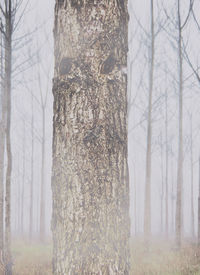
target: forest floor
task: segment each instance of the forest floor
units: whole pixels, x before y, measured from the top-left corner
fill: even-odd
[[[138,239],[134,239],[131,243],[131,271],[130,275],[200,275],[200,251],[193,245],[185,243],[180,252],[174,249],[170,242],[162,241],[153,241],[148,251],[146,249],[142,240]],[[51,242],[43,245],[36,243],[29,244],[28,242],[16,241],[13,244],[13,275],[52,275],[51,267],[52,247]]]

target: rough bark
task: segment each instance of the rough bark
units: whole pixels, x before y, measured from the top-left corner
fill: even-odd
[[[144,232],[146,241],[146,245],[148,243],[151,232],[151,158],[152,136],[152,100],[153,90],[154,68],[154,57],[155,53],[154,40],[154,2],[155,1],[151,0],[151,47],[150,59],[149,80],[149,92],[148,96],[149,100],[148,105],[148,111],[147,132],[147,141],[146,162],[146,170],[145,191],[145,197],[144,216]]]
[[[55,67],[53,91],[54,97],[53,163],[52,183],[53,197],[53,214],[52,221],[53,243],[53,274],[83,274],[87,275],[98,274],[106,275],[119,274],[129,274],[129,190],[127,156],[127,127],[126,123],[127,107],[127,77],[125,73],[127,64],[127,36],[128,22],[127,1],[113,0],[108,1],[98,0],[88,1],[57,0],[55,8],[55,27],[54,31],[55,43]]]

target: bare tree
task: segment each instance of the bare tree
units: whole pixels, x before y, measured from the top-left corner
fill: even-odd
[[[183,178],[183,57],[182,36],[183,29],[186,25],[192,8],[193,2],[192,0],[190,1],[190,5],[187,17],[186,17],[185,21],[182,21],[181,17],[180,4],[180,0],[178,0],[177,14],[178,24],[177,23],[178,31],[178,38],[177,42],[178,50],[178,69],[179,77],[178,81],[179,97],[179,128],[178,149],[178,155],[177,176],[177,190],[176,211],[176,244],[179,249],[181,245],[182,229],[182,222],[183,224],[182,217],[183,213],[182,212],[182,200]]]
[[[0,58],[1,62],[0,67],[1,70],[0,75],[1,79],[0,88],[1,86],[0,103],[1,104],[0,111],[0,255],[3,255],[4,247],[4,197],[4,163],[5,143],[5,118],[6,113],[5,106],[5,94],[3,78],[4,78],[3,73],[4,75],[4,67],[3,62],[4,64],[4,58],[3,53],[4,55],[3,39],[3,35],[0,31],[0,47],[1,51],[0,52],[1,56]],[[0,20],[1,27],[3,28],[2,23]]]
[[[192,113],[190,116],[190,158],[191,180],[191,230],[192,236],[194,239],[195,234],[194,213],[194,179],[193,162],[193,130]]]
[[[168,237],[169,226],[168,217],[168,198],[169,197],[168,193],[168,92],[166,88],[165,95],[165,140],[166,144],[165,149],[166,166],[165,177],[165,186],[166,192],[165,190],[166,196],[165,200],[166,198],[165,211],[166,211],[165,215],[166,221],[165,225],[166,227],[166,236]]]
[[[154,62],[155,48],[154,41],[155,43],[154,24],[154,2],[155,1],[151,0],[151,8],[150,12],[151,16],[151,39],[150,58],[149,79],[149,93],[148,97],[149,97],[148,108],[148,112],[147,133],[147,141],[146,162],[146,170],[145,191],[145,200],[144,225],[144,230],[146,241],[148,244],[150,234],[151,232],[151,159],[152,127],[152,98],[153,92],[154,70]]]
[[[198,246],[200,246],[200,156],[199,158],[199,188],[198,203]]]
[[[30,192],[30,215],[29,232],[29,237],[30,241],[32,239],[33,231],[33,194],[34,176],[34,114],[33,97],[33,93],[31,89],[31,175]]]

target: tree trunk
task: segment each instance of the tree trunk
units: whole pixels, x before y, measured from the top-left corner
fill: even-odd
[[[42,157],[41,174],[41,190],[40,207],[40,240],[43,241],[44,241],[45,235],[45,198],[45,109],[43,105],[42,107]]]
[[[182,225],[183,222],[182,217],[182,202],[183,170],[183,92],[182,77],[183,79],[182,72],[182,30],[181,26],[180,7],[180,0],[178,0],[178,30],[179,34],[178,41],[178,51],[179,73],[179,130],[178,149],[178,160],[177,181],[177,190],[176,211],[176,244],[179,249],[181,245]]]
[[[31,177],[30,194],[30,215],[29,232],[29,239],[31,240],[33,236],[33,188],[34,180],[33,176],[34,172],[34,117],[33,100],[33,93],[31,90],[31,113],[32,111],[31,120]]]
[[[152,127],[152,99],[153,89],[154,67],[154,54],[155,52],[154,43],[154,2],[155,1],[151,0],[151,50],[150,61],[149,82],[149,95],[148,110],[147,141],[146,162],[146,171],[145,192],[145,197],[144,218],[144,231],[146,242],[146,244],[148,244],[150,235],[151,233],[151,159]]]
[[[25,151],[26,143],[25,126],[25,118],[23,121],[23,137],[22,141],[23,155],[23,164],[22,181],[21,198],[21,234],[23,238],[24,230],[24,200],[25,178]]]
[[[5,25],[6,30],[5,41],[5,83],[6,105],[7,116],[6,119],[6,139],[7,161],[6,181],[5,214],[5,251],[6,271],[6,275],[12,275],[12,268],[11,245],[11,179],[12,165],[11,142],[10,138],[11,118],[11,89],[12,55],[12,4],[11,0],[6,1],[7,8],[6,27]]]
[[[165,209],[166,213],[165,214],[166,222],[165,227],[166,225],[166,237],[168,238],[169,229],[168,214],[169,210],[168,212],[168,99],[167,90],[166,88],[165,103],[165,132],[166,150],[165,154],[166,160],[166,164],[165,181],[166,194]]]
[[[97,274],[112,275],[129,274],[129,232],[130,228],[129,213],[129,190],[127,156],[127,79],[126,75],[128,43],[128,22],[127,1],[112,0],[108,1],[88,1],[57,0],[55,10],[55,26],[54,30],[55,46],[55,69],[53,93],[54,97],[53,163],[52,183],[53,197],[53,213],[52,222],[53,244],[53,274],[77,274],[88,275]]]
[[[4,74],[3,69],[4,71],[3,60],[3,40],[2,35],[0,32],[1,40],[0,38],[1,44],[1,62],[0,66],[1,72],[1,85],[0,83],[1,91],[1,95],[0,100],[1,104],[0,123],[0,255],[3,255],[4,251],[4,164],[5,144],[5,126],[6,112],[6,108],[5,103],[6,105],[5,98],[5,83],[3,82]]]
[[[173,162],[171,159],[171,231],[174,236],[174,223],[175,217],[174,210],[175,206],[174,208],[175,205],[174,200],[175,202],[174,187],[174,175]]]
[[[198,204],[198,245],[200,248],[200,156],[199,158],[199,189]]]
[[[193,184],[194,184],[193,177],[193,128],[192,121],[192,117],[191,115],[191,120],[190,125],[191,129],[190,130],[190,137],[191,141],[190,148],[190,157],[191,173],[191,230],[192,238],[196,237],[195,236],[194,221],[194,191]]]
[[[161,134],[161,205],[160,209],[161,213],[160,211],[161,217],[161,231],[163,234],[163,212],[164,196],[164,180],[163,165],[163,148],[162,133]]]

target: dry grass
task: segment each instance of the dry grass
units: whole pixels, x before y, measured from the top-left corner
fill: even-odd
[[[189,244],[184,244],[182,250],[178,251],[174,248],[172,243],[164,241],[154,241],[147,252],[143,241],[138,239],[132,241],[131,261],[131,274],[138,275],[200,275],[200,251],[196,247]]]
[[[131,241],[131,271],[130,275],[200,275],[200,251],[194,246],[187,244],[184,245],[183,249],[179,252],[172,248],[172,244],[162,241],[154,241],[149,250],[150,251],[146,251],[143,241],[139,239]],[[51,244],[42,245],[37,243],[30,244],[22,241],[15,241],[13,245],[13,253],[14,263],[13,270],[14,275],[52,275],[51,267],[52,249]]]
[[[51,244],[48,244],[42,245],[38,243],[32,243],[32,244],[20,241],[15,241],[13,244],[13,263],[14,261],[13,270],[13,274],[16,275],[52,275],[51,266],[52,251],[52,247]]]

